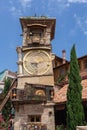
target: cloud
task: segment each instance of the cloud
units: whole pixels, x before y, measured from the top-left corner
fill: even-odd
[[[29,10],[32,11],[32,8],[34,10],[35,8],[36,13],[40,11],[38,10],[41,10],[40,14],[42,11],[42,13],[46,13],[46,15],[49,15],[54,13],[52,12],[59,14],[61,14],[64,10],[70,6],[70,3],[66,1],[68,0],[40,0],[42,1],[36,0],[38,1],[30,0],[16,0],[18,1],[9,0],[10,7],[10,11],[12,14],[13,16],[14,14],[20,16],[20,15],[24,15],[28,9]]]
[[[9,11],[10,11],[12,15],[14,15],[19,16],[24,14],[22,13],[25,13],[27,8],[29,8],[31,6],[31,2],[34,0],[16,0],[18,1],[9,0],[9,4],[10,6]]]
[[[21,5],[24,11],[26,8],[27,7],[31,6],[31,4],[32,0],[19,0],[19,2]]]
[[[12,6],[10,10],[10,11],[15,12],[16,10],[15,6]]]
[[[10,14],[17,16],[18,15],[22,15],[22,13],[21,9],[17,9],[15,6],[11,6],[10,10],[8,10],[12,13]]]
[[[68,2],[73,3],[87,3],[87,0],[68,0]]]
[[[10,7],[9,9],[13,16],[14,14],[18,16],[22,15],[22,16],[26,14],[27,14],[27,10],[30,14],[33,14],[35,11],[36,15],[37,13],[42,14],[40,13],[45,14],[48,16],[55,15],[61,15],[65,10],[70,8],[72,3],[87,3],[87,0],[36,0],[38,1],[32,0],[16,0],[18,1],[9,0]]]
[[[85,35],[87,35],[87,17],[79,17],[75,14],[74,13],[74,17],[78,26]]]
[[[70,3],[66,0],[48,0],[48,5],[47,3],[48,7],[48,13],[54,14],[53,13],[61,15],[62,12],[65,12],[63,11],[70,7]]]

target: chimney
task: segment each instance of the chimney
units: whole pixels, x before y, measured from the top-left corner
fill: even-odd
[[[62,50],[62,54],[63,64],[67,63],[66,62],[66,51],[64,50]]]

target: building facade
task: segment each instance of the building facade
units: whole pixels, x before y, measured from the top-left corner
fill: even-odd
[[[4,83],[7,78],[10,78],[11,80],[15,79],[17,75],[16,74],[16,73],[6,69],[1,72],[0,73],[0,93],[2,93],[4,89]]]

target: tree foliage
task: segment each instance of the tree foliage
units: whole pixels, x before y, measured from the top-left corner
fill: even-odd
[[[67,130],[76,130],[76,126],[83,125],[84,125],[84,112],[82,102],[82,91],[81,78],[79,72],[79,67],[76,54],[75,46],[74,44],[71,50],[70,59],[70,71],[68,75],[69,83],[68,89],[67,92],[67,105],[66,103],[67,109]]]
[[[2,114],[4,118],[5,121],[8,120],[10,114],[11,108],[11,100],[9,99],[2,110]],[[4,91],[3,92],[5,97],[8,92],[11,84],[11,81],[8,77],[5,81]]]

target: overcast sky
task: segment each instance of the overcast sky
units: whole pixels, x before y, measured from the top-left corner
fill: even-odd
[[[5,70],[3,69],[8,69],[13,71],[17,71],[17,66],[16,61],[17,63],[17,58],[16,47],[22,45],[22,38],[20,35],[22,32],[20,23],[19,18],[21,17],[34,16],[35,14],[38,16],[44,15],[48,17],[56,18],[56,23],[55,38],[52,42],[53,53],[54,53],[60,57],[62,57],[62,50],[65,49],[66,51],[66,57],[69,61],[70,57],[70,52],[71,48],[74,43],[76,44],[76,47],[77,57],[81,57],[82,56],[87,55],[87,0],[0,0],[0,47],[0,71]]]

